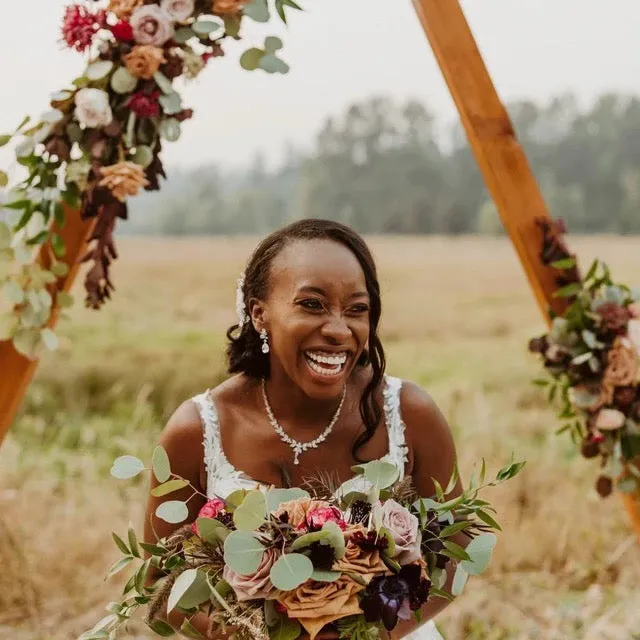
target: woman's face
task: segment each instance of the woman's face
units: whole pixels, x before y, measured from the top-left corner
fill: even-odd
[[[370,325],[370,299],[367,291],[364,273],[356,257],[348,248],[333,240],[294,240],[280,252],[271,264],[267,301],[257,302],[253,308],[254,323],[258,330],[266,328],[269,335],[272,376],[276,374],[279,369],[310,397],[319,398],[336,397],[341,393],[347,379],[367,345]]]

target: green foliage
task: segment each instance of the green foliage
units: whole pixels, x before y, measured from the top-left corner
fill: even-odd
[[[270,578],[273,585],[278,589],[285,591],[289,591],[295,589],[304,582],[310,578],[314,570],[312,562],[304,555],[296,553],[288,553],[281,556],[274,564],[270,571]]]

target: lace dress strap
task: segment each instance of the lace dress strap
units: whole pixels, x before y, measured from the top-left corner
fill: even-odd
[[[400,396],[402,385],[402,379],[386,375],[383,395],[384,401],[384,412],[388,435],[389,447],[387,459],[398,467],[401,471],[401,480],[404,476],[405,469],[408,461],[408,447],[406,443],[405,426],[401,413],[400,400]]]
[[[199,412],[203,428],[204,461],[207,477],[207,486],[211,485],[210,481],[220,464],[220,456],[222,452],[220,441],[220,431],[218,414],[215,405],[210,397],[209,390],[192,398]]]

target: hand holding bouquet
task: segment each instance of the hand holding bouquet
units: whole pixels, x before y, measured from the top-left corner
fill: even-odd
[[[209,499],[196,521],[151,544],[138,542],[135,532],[130,528],[127,543],[114,533],[114,539],[124,557],[112,566],[109,576],[136,562],[140,565],[124,587],[123,600],[109,604],[109,615],[82,636],[81,640],[112,639],[140,606],[146,609],[146,623],[161,637],[175,632],[161,617],[164,611],[179,610],[187,615],[180,632],[189,637],[203,637],[189,620],[202,611],[209,617],[209,633],[227,632],[240,640],[294,640],[305,633],[313,640],[326,625],[334,625],[340,637],[367,640],[378,638],[384,629],[392,631],[401,620],[419,619],[421,609],[430,598],[450,598],[461,593],[468,576],[484,572],[496,540],[492,530],[499,529],[488,503],[478,498],[478,491],[516,476],[525,463],[513,462],[498,472],[495,479],[485,484],[485,465],[462,494],[447,500],[457,481],[457,470],[445,490],[436,482],[436,496],[429,498],[417,496],[409,478],[399,481],[399,469],[387,462],[379,460],[354,467],[355,478],[338,487],[324,476],[308,480],[303,488],[241,490],[226,497]],[[160,483],[152,493],[161,497],[188,485],[187,481],[171,473],[167,455],[159,446],[153,456],[153,470]],[[181,523],[187,516],[185,502],[167,501],[159,506],[155,515],[171,523]],[[144,470],[144,463],[129,455],[115,461],[111,474],[128,479]],[[450,559],[457,561],[451,595],[443,590]],[[471,540],[465,548],[450,539],[464,533]],[[152,566],[162,577],[149,586],[147,575]]]

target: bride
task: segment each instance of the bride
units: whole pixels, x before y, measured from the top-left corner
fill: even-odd
[[[433,477],[446,486],[455,464],[455,450],[450,430],[431,398],[418,385],[385,375],[385,356],[378,333],[381,314],[380,290],[374,260],[363,239],[347,226],[324,220],[301,220],[271,234],[257,247],[238,285],[238,324],[228,331],[228,372],[233,375],[220,385],[183,403],[170,419],[159,440],[170,456],[172,470],[190,481],[210,497],[224,497],[236,489],[263,486],[297,486],[317,470],[334,472],[342,482],[349,480],[354,463],[384,457],[409,473],[420,496],[434,495]],[[412,620],[399,624],[392,637],[431,640],[442,638],[430,619],[447,605],[445,600],[434,598],[422,610],[422,626]],[[169,535],[175,527],[155,517],[155,511],[162,498],[150,498],[147,510],[146,540]],[[189,501],[190,519],[194,521],[205,500],[197,495]],[[209,625],[203,613],[191,621],[203,634]],[[183,614],[172,612],[168,622],[179,629]],[[338,638],[330,627],[317,638]],[[186,491],[174,499],[187,499],[190,494]],[[412,313],[410,299],[404,313]]]

